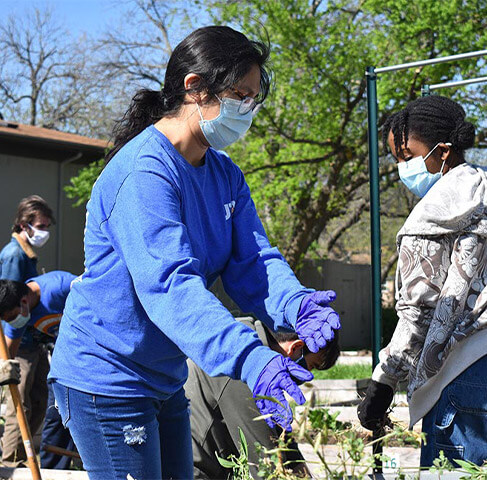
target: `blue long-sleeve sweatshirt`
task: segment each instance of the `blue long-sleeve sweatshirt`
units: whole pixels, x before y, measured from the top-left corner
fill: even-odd
[[[51,366],[50,378],[66,386],[90,393],[115,396],[149,396],[164,399],[182,387],[187,377],[186,356],[212,376],[223,375],[244,380],[252,390],[261,371],[277,353],[262,345],[255,332],[237,321],[207,288],[221,275],[226,291],[244,311],[252,311],[272,328],[294,326],[302,297],[310,291],[301,285],[277,249],[270,245],[251,199],[249,189],[239,168],[223,153],[208,148],[204,165],[195,168],[185,160],[161,132],[151,125],[121,149],[108,164],[95,184],[88,204],[85,237],[85,273],[73,285],[68,298]]]

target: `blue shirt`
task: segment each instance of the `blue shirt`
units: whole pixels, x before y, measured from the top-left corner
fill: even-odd
[[[29,258],[22,248],[18,241],[12,237],[10,242],[4,247],[0,253],[0,279],[14,280],[15,281],[24,282],[28,279],[37,276],[37,258]]]
[[[29,280],[38,283],[40,290],[40,299],[38,305],[31,310],[31,317],[28,323],[22,328],[14,328],[7,322],[3,322],[3,326],[5,335],[12,339],[22,338],[22,346],[28,346],[35,342],[30,333],[28,327],[33,327],[38,330],[55,338],[57,333],[68,294],[70,290],[71,282],[77,277],[69,272],[61,271],[53,271],[39,276]]]
[[[224,153],[208,148],[204,165],[195,168],[184,159],[162,133],[151,125],[123,147],[108,164],[95,184],[88,204],[85,234],[85,273],[74,283],[67,302],[51,366],[50,378],[66,386],[90,393],[121,396],[148,396],[166,398],[181,388],[187,377],[187,355],[209,375],[224,375],[241,379],[253,388],[262,369],[277,354],[262,344],[253,330],[237,321],[208,289],[220,274],[227,292],[243,310],[253,312],[272,328],[281,326],[293,328],[303,295],[310,291],[301,285],[277,249],[270,245],[251,199],[249,189],[240,170]]]

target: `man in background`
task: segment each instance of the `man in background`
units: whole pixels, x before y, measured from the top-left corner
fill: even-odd
[[[34,249],[40,248],[45,245],[49,238],[49,227],[55,223],[53,212],[44,199],[37,195],[32,195],[22,199],[17,208],[17,212],[12,227],[12,236],[10,241],[0,252],[0,279],[6,279],[20,282],[24,282],[28,279],[37,276],[37,254]]]
[[[11,357],[15,357],[20,346],[24,345],[25,352],[32,348],[44,352],[41,360],[33,367],[29,355],[17,356],[22,372],[29,372],[20,376],[19,391],[21,395],[25,412],[32,435],[42,426],[48,403],[48,393],[47,378],[49,366],[43,343],[54,343],[68,294],[75,275],[62,271],[54,271],[33,278],[26,283],[9,280],[0,280],[0,317],[3,321],[7,346]],[[8,402],[4,436],[2,440],[3,455],[2,462],[8,466],[13,467],[20,466],[27,459],[16,417],[13,401]],[[68,431],[63,427],[55,407],[48,409],[42,437],[42,443],[73,450],[74,446]],[[70,458],[57,456],[41,450],[41,467],[67,469],[70,462]]]
[[[55,221],[52,210],[44,199],[37,195],[32,195],[20,200],[12,227],[12,236],[10,241],[0,252],[0,279],[16,281],[23,283],[29,279],[37,276],[37,256],[36,249],[43,247],[49,239],[49,228]],[[20,363],[21,377],[34,387],[37,383],[42,384],[45,380],[49,366],[46,350],[39,344],[32,340],[19,345],[16,360]],[[17,444],[16,437],[20,438],[20,432],[12,399],[8,392],[7,411],[5,429],[2,441],[2,460],[6,466],[17,467],[23,460],[17,458]],[[38,392],[36,388],[27,388],[32,398],[25,398],[26,391],[21,384],[20,393],[24,407],[31,406],[32,426],[40,425],[36,419],[43,419],[45,414],[45,403],[43,411],[40,407],[44,404],[38,402],[37,395],[44,396],[45,392]]]
[[[188,359],[189,377],[184,387],[191,406],[191,426],[195,480],[204,479],[221,479],[228,478],[231,472],[220,465],[216,456],[226,458],[232,454],[239,456],[240,442],[238,428],[242,429],[248,444],[250,469],[253,478],[257,478],[259,456],[254,446],[255,442],[269,449],[275,448],[278,436],[283,432],[279,427],[270,428],[264,421],[253,421],[261,415],[255,404],[252,394],[246,385],[240,381],[225,377],[211,377]],[[254,330],[264,345],[289,358],[308,370],[317,369],[327,369],[334,365],[339,355],[338,332],[332,342],[316,353],[311,353],[294,332],[271,332],[261,321],[248,317],[237,319]],[[296,443],[291,443],[290,448],[296,451],[283,452],[284,460],[294,462],[291,466],[296,472],[305,473],[306,469]]]

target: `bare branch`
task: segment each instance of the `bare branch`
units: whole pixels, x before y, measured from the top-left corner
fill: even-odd
[[[315,158],[295,160],[264,165],[256,167],[244,172],[244,175],[249,175],[258,172],[258,171],[274,169],[295,165],[314,164],[323,162],[334,156],[337,152],[332,152]]]
[[[369,205],[368,199],[362,198],[358,202],[348,214],[344,221],[337,227],[332,231],[325,243],[324,248],[323,246],[325,252],[329,252],[335,245],[338,240],[348,229],[359,221],[363,212]]]

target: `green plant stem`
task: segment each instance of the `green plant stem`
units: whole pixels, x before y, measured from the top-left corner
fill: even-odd
[[[317,451],[315,451],[322,464],[330,475],[333,473],[329,467],[324,456],[319,452]],[[308,442],[312,447],[314,444],[314,443],[311,437],[307,432],[306,434],[305,432],[304,437]]]

